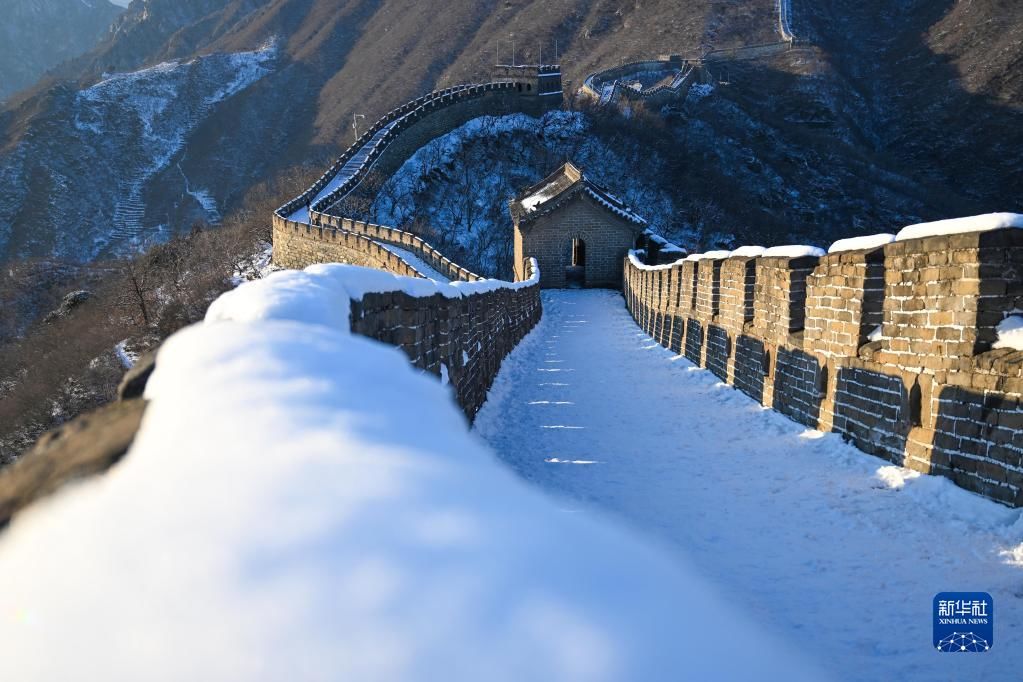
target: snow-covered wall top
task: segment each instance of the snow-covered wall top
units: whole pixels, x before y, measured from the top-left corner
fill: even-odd
[[[700,59],[691,60],[673,56],[672,58],[637,62],[617,66],[589,75],[578,92],[600,105],[617,104],[621,99],[632,100],[643,100],[654,103],[684,98],[699,74]]]
[[[888,233],[882,233],[880,234],[850,238],[841,239],[833,243],[828,249],[828,253],[839,253],[849,251],[863,250],[879,248],[895,240],[895,235]]]
[[[678,263],[689,259],[683,256],[676,260],[669,263],[654,265],[649,265],[644,263],[641,258],[642,252],[634,250],[629,250],[628,257],[630,264],[638,269],[651,271],[658,270],[668,270]]]
[[[1006,228],[1023,228],[1023,215],[1014,213],[990,213],[976,216],[948,219],[908,226],[899,231],[895,237],[896,241],[969,232],[982,232]]]
[[[283,680],[299,675],[305,679],[424,680],[821,679],[798,656],[755,627],[692,569],[621,526],[587,514],[564,514],[559,505],[506,469],[467,429],[442,380],[414,370],[394,348],[350,334],[341,299],[409,285],[341,266],[324,266],[248,284],[214,305],[206,322],[177,333],[162,347],[146,392],[149,403],[141,430],[126,457],[109,472],[67,489],[14,520],[0,538],[0,575],[6,609],[0,618],[4,678],[25,680],[132,679]],[[727,638],[704,638],[708,630],[729,633]],[[680,619],[679,614],[696,612],[700,621]],[[701,640],[699,646],[679,646],[679,640]]]
[[[360,302],[369,294],[401,293],[413,298],[425,298],[439,295],[447,299],[459,299],[473,295],[526,289],[539,283],[539,274],[535,259],[530,259],[531,276],[527,280],[513,283],[496,280],[445,283],[426,278],[402,277],[383,270],[340,264],[317,264],[302,270],[285,270],[271,273],[267,277],[250,282],[224,294],[211,304],[206,316],[208,323],[219,320],[250,321],[266,319],[297,319],[324,325],[347,328],[350,312],[350,302]]]
[[[1003,212],[949,219],[911,225],[903,228],[895,235],[888,233],[840,239],[831,244],[826,253],[833,254],[854,251],[874,250],[893,242],[947,235],[986,232],[1009,228],[1023,228],[1023,214]],[[786,245],[767,248],[756,246],[743,246],[731,251],[718,250],[687,255],[686,260],[719,259],[731,256],[755,256],[795,258],[809,256],[824,256],[826,251],[818,247],[807,245]],[[630,258],[639,269],[653,267],[643,263],[633,254]]]

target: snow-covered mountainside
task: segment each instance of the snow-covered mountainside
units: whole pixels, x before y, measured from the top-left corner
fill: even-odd
[[[657,182],[657,174],[664,172],[664,160],[651,150],[624,143],[614,144],[594,134],[590,119],[582,112],[552,111],[538,119],[522,114],[477,118],[427,144],[406,161],[401,168],[382,185],[375,200],[363,217],[378,223],[416,231],[470,269],[490,276],[511,277],[512,245],[508,199],[549,172],[552,165],[569,158],[598,183],[605,186],[646,219],[654,231],[690,244],[697,241],[694,228],[681,217],[686,194],[669,192]]]
[[[5,0],[0,11],[0,102],[20,89],[30,86],[48,70],[61,62],[78,56],[94,47],[109,31],[111,24],[123,9],[106,0]]]
[[[73,123],[72,140],[40,133],[22,141],[15,152],[0,160],[0,176],[9,190],[0,195],[0,251],[13,255],[23,251],[48,252],[66,259],[87,260],[103,254],[135,248],[149,240],[161,240],[168,235],[170,222],[189,216],[216,223],[220,212],[205,183],[215,174],[215,168],[199,176],[188,175],[186,143],[217,116],[222,105],[272,71],[278,50],[272,43],[259,50],[230,54],[215,54],[185,62],[170,61],[140,71],[108,75],[95,85],[77,92],[64,90],[55,95],[64,101]],[[163,191],[170,200],[162,201],[153,194]]]

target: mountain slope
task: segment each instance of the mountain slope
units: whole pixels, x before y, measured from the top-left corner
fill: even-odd
[[[106,0],[6,0],[3,9],[3,19],[0,23],[0,102],[17,91],[32,84],[48,70],[65,60],[76,57],[93,48],[108,31],[112,22],[123,10]]]
[[[0,259],[55,254],[65,258],[88,259],[187,229],[194,219],[214,221],[255,182],[301,163],[317,169],[348,143],[353,112],[373,119],[401,102],[452,82],[485,79],[501,39],[502,62],[509,60],[514,33],[517,61],[536,60],[542,45],[551,57],[556,40],[567,69],[566,79],[578,82],[591,65],[661,52],[695,52],[704,43],[737,44],[773,36],[773,0],[756,0],[742,16],[734,17],[734,2],[688,0],[682,12],[676,2],[628,3],[574,0],[557,4],[523,1],[446,3],[441,13],[434,4],[405,0],[136,0],[98,49],[60,70],[63,81],[42,87],[14,102],[0,116],[0,175],[10,188],[0,203]],[[206,101],[221,87],[200,65],[213,54],[251,52],[272,43],[276,50],[272,69],[250,85],[208,107],[192,107],[174,123],[169,115],[156,117],[167,124],[156,136],[177,141],[165,159],[146,153],[149,136],[145,120],[111,105],[90,114],[92,93],[105,72],[133,71],[171,60],[195,73],[190,97]],[[167,70],[160,68],[131,77],[143,90],[158,90]],[[112,117],[104,135],[90,128],[100,114]],[[123,129],[143,131],[134,144]],[[126,210],[131,214],[130,229],[124,228]]]
[[[0,114],[0,177],[8,189],[0,201],[0,261],[30,255],[83,259],[128,250],[229,212],[252,185],[284,171],[316,173],[351,140],[353,113],[369,120],[433,88],[484,79],[495,60],[533,62],[558,50],[568,91],[588,73],[623,61],[777,40],[774,0],[587,1],[475,0],[437,4],[411,0],[136,0],[98,49],[58,70],[62,80],[20,97]],[[808,46],[771,60],[723,65],[731,85],[718,87],[717,95],[692,104],[656,144],[671,148],[672,184],[693,214],[717,216],[715,233],[753,239],[761,233],[826,241],[849,233],[890,228],[905,221],[981,211],[1021,209],[1023,126],[1020,109],[1023,6],[1008,0],[888,0],[797,2],[793,6],[794,31]],[[103,99],[109,73],[146,69],[129,78],[164,108],[153,114],[123,99]],[[218,92],[238,74],[223,68],[272,44],[273,57],[260,62],[259,76],[219,97]],[[174,62],[178,95],[159,95],[168,74],[163,62]],[[105,117],[111,123],[101,132],[92,126]],[[629,183],[644,181],[640,167]],[[702,232],[684,223],[680,231]]]
[[[803,17],[815,40],[826,53],[833,95],[841,100],[838,113],[868,151],[885,153],[902,172],[980,207],[1006,211],[1020,206],[1019,187],[1023,185],[1023,162],[1018,153],[1023,140],[1023,4],[1009,0],[972,0],[968,3],[949,0],[901,0],[896,4],[885,0],[832,0],[806,7]]]

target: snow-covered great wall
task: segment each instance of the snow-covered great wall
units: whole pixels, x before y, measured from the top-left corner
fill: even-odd
[[[486,393],[504,357],[540,317],[541,308],[535,260],[526,265],[531,277],[514,284],[484,279],[452,261],[416,235],[395,228],[368,223],[345,216],[344,201],[373,171],[388,176],[426,143],[479,116],[518,113],[537,115],[562,105],[560,68],[555,65],[533,66],[496,66],[490,84],[457,86],[428,94],[398,107],[378,120],[307,190],[278,209],[273,216],[273,262],[289,269],[334,262],[362,265],[402,276],[427,280],[415,286],[419,295],[425,290],[434,295],[410,297],[403,292],[373,292],[352,307],[352,331],[402,347],[415,365],[452,381],[459,404],[471,419],[486,399]]]
[[[145,391],[145,416],[122,462],[20,512],[0,535],[0,583],[2,590],[0,677],[13,680],[330,680],[530,680],[825,679],[793,650],[722,597],[704,576],[631,530],[585,514],[573,514],[514,474],[468,429],[445,383],[412,367],[402,352],[352,333],[352,328],[419,354],[421,367],[464,352],[478,372],[495,372],[500,355],[487,349],[513,346],[514,334],[495,339],[508,323],[520,334],[534,321],[536,278],[516,288],[501,287],[491,305],[455,286],[336,263],[277,273],[244,285],[213,303],[204,322],[177,333],[163,345]],[[103,412],[52,435],[0,476],[0,512],[51,492],[61,482],[111,466],[94,453],[138,426],[143,402],[135,397],[110,408],[135,415],[126,422]],[[449,348],[420,342],[423,336],[441,338],[450,330]]]
[[[126,376],[121,401],[50,434],[0,478],[0,584],[9,597],[0,615],[0,675],[6,679],[219,679],[529,680],[828,679],[806,663],[808,648],[796,651],[740,610],[685,558],[613,521],[572,510],[520,479],[468,430],[507,354],[536,326],[542,312],[536,261],[528,260],[524,282],[487,281],[459,266],[410,233],[346,218],[343,202],[374,170],[389,174],[426,141],[479,115],[543,111],[560,100],[560,75],[545,66],[533,73],[512,68],[494,83],[443,90],[400,107],[380,120],[309,189],[274,213],[274,261],[290,269],[244,285],[213,302],[204,321],[170,337],[155,361]],[[947,476],[959,485],[1010,505],[1023,506],[1023,342],[1023,230],[1023,216],[998,215],[972,222],[837,242],[827,255],[811,247],[743,248],[657,265],[664,241],[653,238],[625,261],[624,305],[653,339],[798,422],[842,434],[859,447],[913,468]],[[533,349],[537,357],[519,365],[522,384],[564,388],[577,376],[553,350]],[[679,424],[638,414],[615,437],[654,427],[681,442]],[[576,335],[590,320],[563,315],[559,335]],[[511,448],[537,448],[528,432],[509,429]],[[591,427],[557,420],[540,427],[565,434]],[[573,403],[528,395],[528,410]],[[543,463],[590,466],[554,450]],[[646,338],[635,326],[614,320],[613,333]],[[614,448],[608,432],[593,425],[592,443]],[[719,493],[697,465],[685,475]],[[639,376],[630,397],[652,393]],[[611,470],[612,490],[620,494],[622,474]],[[757,575],[758,592],[778,575]],[[588,355],[590,379],[603,377]]]
[[[623,64],[591,74],[585,79],[579,93],[601,105],[617,104],[627,106],[629,102],[642,102],[649,106],[661,106],[684,97],[694,83],[713,83],[715,79],[708,69],[718,62],[759,59],[776,55],[792,50],[799,42],[792,32],[792,18],[791,0],[775,0],[778,17],[778,30],[781,40],[754,45],[707,50],[698,56],[662,55],[656,59]]]
[[[1023,216],[1006,213],[905,228],[894,241],[892,235],[836,241],[827,255],[807,248],[765,250],[754,247],[692,256],[672,264],[647,266],[634,256],[627,262],[624,288],[627,304],[637,322],[661,344],[683,355],[756,400],[811,428],[839,433],[861,449],[921,472],[946,476],[962,487],[1011,506],[1023,507],[1023,349],[1017,338],[1023,297]]]
[[[480,277],[452,262],[416,235],[390,227],[371,224],[345,216],[344,199],[353,193],[372,171],[385,176],[394,172],[417,150],[431,140],[474,118],[515,113],[538,115],[549,109],[561,107],[562,97],[560,68],[556,65],[536,66],[499,66],[494,69],[492,82],[478,85],[462,85],[431,93],[396,108],[378,120],[307,190],[277,210],[273,216],[273,261],[282,267],[301,268],[313,263],[330,262],[357,263],[409,276],[428,276],[413,261],[424,264],[449,281],[476,281]],[[402,251],[411,253],[414,258],[402,258]],[[398,252],[384,245],[398,246]]]

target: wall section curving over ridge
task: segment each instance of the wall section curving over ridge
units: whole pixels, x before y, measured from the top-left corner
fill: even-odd
[[[375,225],[347,217],[341,207],[342,200],[356,190],[371,171],[388,174],[393,172],[418,149],[431,140],[478,116],[523,113],[539,116],[545,111],[560,106],[562,101],[560,69],[557,65],[497,67],[495,82],[478,85],[461,85],[434,92],[402,105],[379,119],[307,190],[275,211],[273,218],[273,260],[278,265],[295,268],[323,262],[348,262],[382,268],[401,275],[423,276],[414,265],[379,247],[385,244],[401,247],[452,281],[477,281],[479,276],[451,261],[417,236],[392,227]]]
[[[1023,351],[996,347],[998,325],[1023,305],[1023,229],[998,229],[990,231],[931,236],[820,256],[737,256],[680,261],[670,265],[647,266],[631,255],[625,262],[624,293],[631,315],[659,344],[674,350],[760,402],[809,427],[841,434],[858,448],[915,470],[947,477],[961,487],[1011,506],[1023,507]]]

